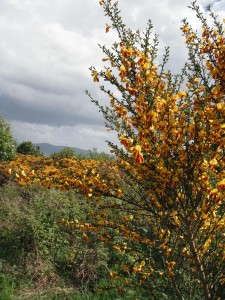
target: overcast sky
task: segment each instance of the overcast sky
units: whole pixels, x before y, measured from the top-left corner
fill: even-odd
[[[115,137],[104,129],[104,121],[97,109],[84,92],[87,88],[95,98],[105,99],[90,76],[89,66],[101,67],[103,55],[98,47],[98,43],[110,45],[117,37],[111,30],[107,35],[105,31],[105,22],[110,24],[97,0],[0,0],[0,114],[10,123],[15,137],[20,142],[30,140],[34,142],[46,142],[58,145],[72,146],[87,149],[96,148],[100,151],[109,152],[105,139],[115,140]],[[160,47],[171,46],[171,57],[169,66],[177,73],[184,64],[186,54],[183,39],[180,32],[181,20],[185,16],[196,29],[199,25],[193,13],[187,6],[191,4],[189,0],[118,0],[125,23],[132,29],[144,29],[149,18],[153,22],[154,30],[160,37]],[[225,0],[218,1],[199,0],[198,2],[204,12],[204,7],[209,4],[222,20],[225,15]]]

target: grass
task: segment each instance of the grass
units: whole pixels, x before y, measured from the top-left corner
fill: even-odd
[[[62,218],[70,220],[78,219],[87,223],[88,211],[95,209],[92,203],[73,191],[48,190],[35,186],[30,186],[25,189],[14,183],[8,183],[0,187],[0,300],[34,300],[38,299],[47,300],[65,299],[98,300],[146,299],[137,295],[135,291],[131,290],[124,294],[119,293],[116,288],[104,290],[104,286],[109,284],[109,264],[116,260],[105,244],[99,241],[93,232],[93,239],[86,243],[80,230],[76,229],[72,231],[59,223]]]
[[[84,198],[73,192],[65,192],[53,190],[46,190],[36,187],[30,187],[26,190],[14,184],[8,184],[1,187],[0,206],[0,261],[1,295],[0,299],[10,299],[12,293],[17,293],[17,299],[50,299],[49,292],[56,294],[51,299],[64,299],[62,297],[66,291],[74,290],[93,289],[98,281],[106,275],[107,269],[107,249],[104,249],[103,245],[97,242],[87,245],[83,239],[81,232],[72,232],[57,223],[63,218],[71,220],[76,218],[85,221],[86,216],[85,212],[88,206]],[[48,293],[45,297],[45,289]],[[30,295],[34,294],[33,298]]]

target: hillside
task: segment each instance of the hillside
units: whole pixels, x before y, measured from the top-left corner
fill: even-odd
[[[42,153],[43,153],[48,156],[54,153],[56,153],[64,149],[64,148],[68,146],[64,146],[54,145],[47,143],[34,143],[35,146],[39,146]],[[69,147],[72,149],[77,153],[80,154],[86,154],[90,151],[74,147]]]

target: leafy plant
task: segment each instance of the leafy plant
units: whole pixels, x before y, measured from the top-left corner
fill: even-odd
[[[2,275],[4,274],[0,275],[0,299],[5,300],[11,300],[12,298],[13,290],[13,286],[12,282],[7,275]]]
[[[60,151],[56,153],[54,153],[50,156],[53,158],[62,158],[60,159],[67,158],[76,157],[77,155],[75,151],[70,147],[66,147]]]
[[[113,160],[114,158],[113,156],[104,152],[100,152],[100,154],[97,150],[97,148],[93,148],[93,149],[88,151],[88,153],[83,157],[88,159],[101,160],[105,161],[103,160]]]
[[[30,155],[41,155],[40,147],[39,146],[35,146],[31,141],[24,141],[19,145],[18,145],[17,149],[17,153],[23,154],[25,155],[29,154]]]
[[[10,125],[1,117],[0,118],[0,161],[6,161],[13,160],[16,156],[16,140],[15,140],[11,131]]]
[[[71,232],[70,228],[63,226],[63,220],[74,220],[78,219],[85,223],[86,217],[86,211],[90,209],[84,198],[72,191],[67,192],[63,191],[49,190],[41,189],[36,186],[30,186],[26,189],[14,184],[9,184],[1,187],[0,200],[1,209],[0,214],[0,295],[15,295],[19,299],[19,294],[24,293],[24,296],[20,299],[26,299],[25,294],[27,293],[46,292],[55,288],[69,290],[75,293],[87,289],[91,294],[100,280],[106,276],[107,272],[108,251],[98,239],[93,237],[92,241],[87,243],[84,238],[83,232],[77,229]],[[3,299],[12,299],[10,298],[0,298]]]
[[[147,289],[152,299],[157,299],[165,295],[170,299],[224,299],[225,269],[224,243],[225,223],[224,210],[225,182],[224,138],[225,122],[225,60],[224,29],[211,10],[210,14],[214,28],[209,26],[206,19],[195,1],[190,6],[202,24],[202,32],[199,37],[185,18],[181,30],[185,38],[188,55],[188,60],[180,74],[174,76],[166,67],[170,50],[166,48],[162,62],[158,64],[158,36],[152,34],[153,25],[150,21],[144,34],[138,30],[134,32],[125,26],[121,17],[117,2],[106,0],[100,2],[106,15],[112,23],[106,27],[106,33],[113,29],[118,32],[119,42],[114,43],[111,49],[100,45],[104,55],[103,61],[107,63],[102,70],[90,67],[94,82],[106,81],[108,86],[101,85],[99,89],[109,97],[110,106],[103,105],[87,92],[104,116],[107,128],[117,133],[121,147],[107,141],[113,153],[117,156],[123,176],[118,187],[109,175],[100,184],[107,181],[107,188],[101,193],[115,198],[113,210],[117,208],[121,215],[111,227],[120,232],[129,250],[124,250],[120,244],[114,246],[119,253],[128,253],[135,258],[135,264],[126,264],[126,269],[129,275],[127,282]],[[122,266],[113,273],[114,278],[123,278]],[[110,213],[108,213],[106,219],[102,219],[106,232]],[[113,89],[107,89],[110,83]]]

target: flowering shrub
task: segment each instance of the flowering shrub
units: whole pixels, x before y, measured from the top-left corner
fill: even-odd
[[[221,299],[225,297],[225,245],[224,241],[225,229],[224,205],[225,187],[225,58],[224,28],[212,11],[208,11],[215,27],[210,27],[195,1],[191,5],[202,25],[202,31],[199,37],[185,18],[181,27],[188,52],[188,60],[180,75],[173,75],[166,69],[169,53],[167,48],[161,64],[157,64],[158,37],[152,35],[152,25],[150,21],[146,30],[143,34],[139,31],[134,32],[126,27],[121,18],[117,3],[108,0],[100,2],[106,15],[110,18],[111,24],[107,26],[106,31],[117,30],[120,41],[114,43],[110,50],[105,46],[100,47],[104,54],[103,60],[106,64],[103,70],[98,70],[94,67],[90,68],[94,82],[107,81],[107,88],[100,86],[101,91],[109,97],[110,105],[105,106],[88,94],[101,111],[107,123],[108,128],[117,132],[121,146],[108,142],[114,154],[119,158],[121,169],[126,170],[125,183],[126,188],[120,195],[121,204],[120,211],[130,212],[129,216],[117,220],[117,228],[130,246],[130,250],[136,261],[125,268],[129,273],[134,272],[141,285],[148,289],[150,295],[157,298],[159,290],[174,299]],[[124,248],[116,247],[117,252],[127,252]],[[108,84],[112,86],[112,90],[108,90]]]
[[[48,188],[77,189],[92,199],[96,199],[96,207],[90,214],[90,221],[85,224],[71,220],[62,220],[61,223],[71,229],[78,228],[86,232],[84,237],[88,241],[92,231],[99,231],[98,239],[110,244],[117,258],[110,275],[113,285],[118,286],[119,290],[134,286],[145,289],[148,296],[157,299],[218,299],[225,299],[225,202],[225,151],[225,60],[224,29],[214,14],[209,12],[215,27],[209,27],[197,4],[193,2],[191,7],[202,24],[202,32],[199,37],[187,21],[183,20],[182,31],[185,38],[189,58],[181,73],[174,76],[165,68],[169,56],[167,48],[161,65],[157,63],[158,37],[152,35],[152,25],[150,21],[145,33],[131,31],[125,27],[119,13],[118,5],[110,0],[100,1],[106,15],[110,18],[111,25],[106,24],[106,34],[113,28],[117,31],[120,41],[113,44],[112,50],[102,46],[106,65],[103,70],[96,70],[95,66],[90,68],[94,83],[99,83],[103,80],[112,85],[113,91],[106,89],[103,85],[99,88],[109,97],[110,105],[104,106],[87,93],[98,107],[106,120],[108,128],[117,132],[120,146],[107,142],[118,159],[112,162],[80,161],[68,159],[55,161],[47,159],[40,169],[34,170],[40,162],[38,157],[35,164],[26,165],[22,156],[19,164],[12,162],[12,169],[17,171],[15,175],[18,182],[26,186],[30,181],[39,183]],[[28,174],[24,172],[29,169],[35,171]]]

